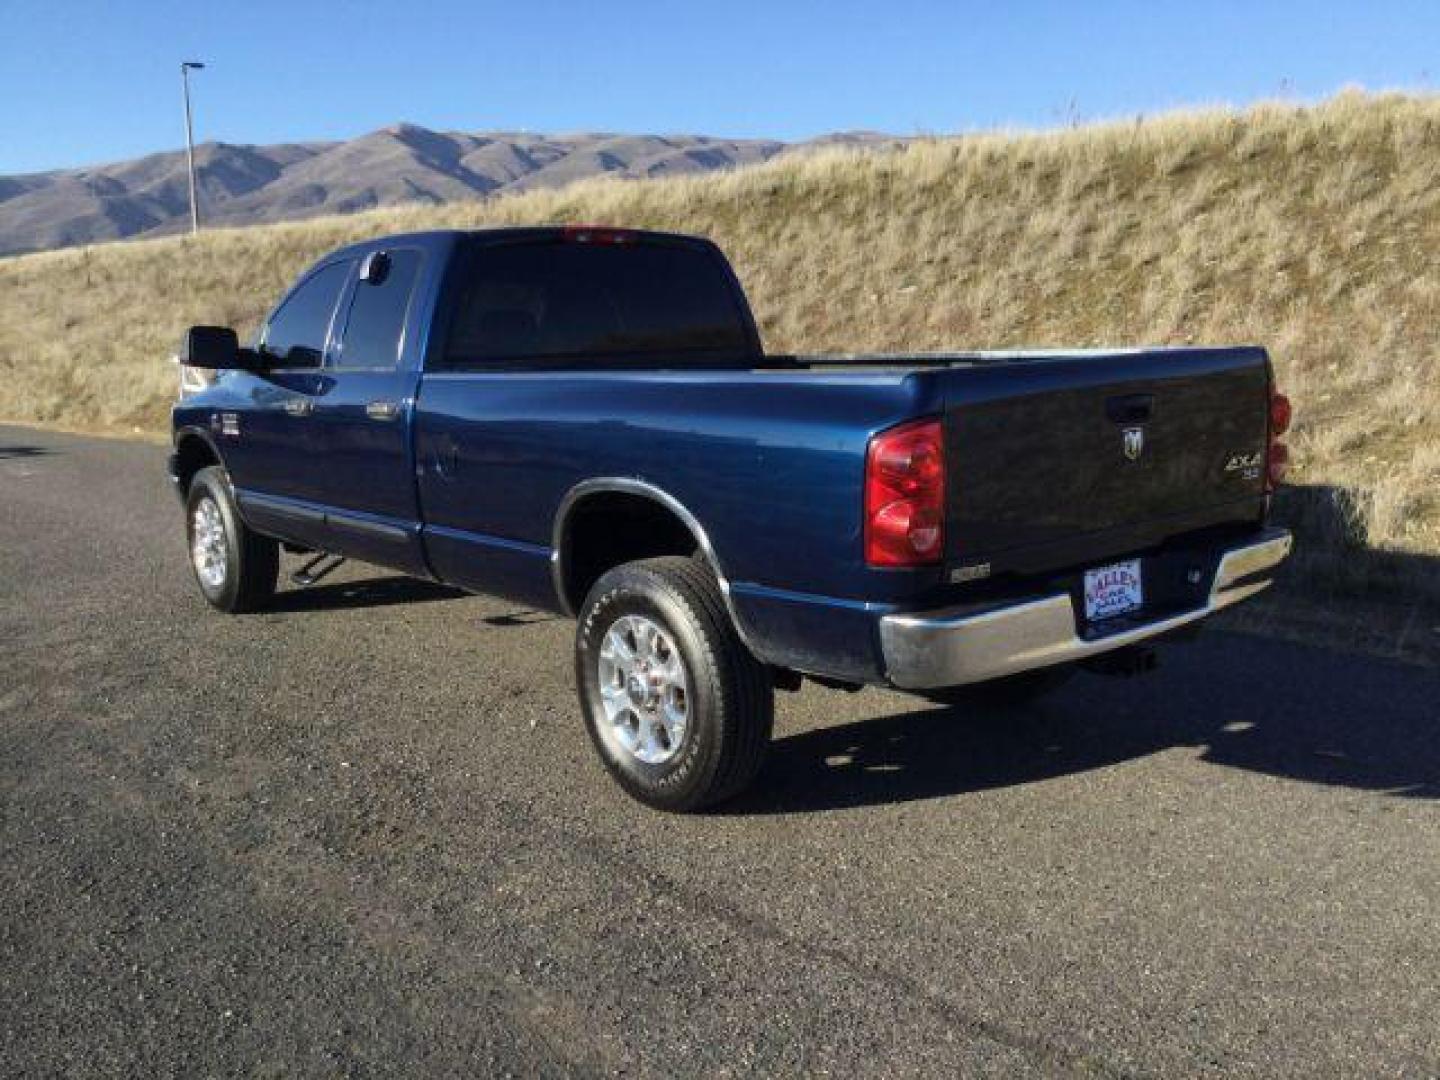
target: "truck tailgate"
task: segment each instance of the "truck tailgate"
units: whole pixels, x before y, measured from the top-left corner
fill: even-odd
[[[948,497],[947,559],[951,580],[1016,573],[1041,573],[1154,547],[1173,536],[1228,524],[1253,524],[1262,516],[1270,370],[1264,350],[1246,347],[997,357],[935,374],[945,382]]]

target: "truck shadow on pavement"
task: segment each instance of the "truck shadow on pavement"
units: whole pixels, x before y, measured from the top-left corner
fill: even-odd
[[[1297,537],[1295,552],[1280,571],[1280,583],[1310,592],[1331,593],[1338,590],[1351,599],[1382,596],[1393,604],[1440,602],[1440,558],[1420,552],[1391,550],[1369,544],[1366,529],[1366,513],[1355,492],[1328,485],[1286,485],[1275,496],[1273,517],[1276,523],[1289,527]]]
[[[913,708],[891,715],[776,738],[765,773],[751,793],[727,807],[730,813],[796,813],[937,798],[1042,781],[1113,766],[1167,750],[1193,748],[1206,763],[1275,777],[1422,799],[1440,799],[1440,671],[1285,643],[1250,634],[1210,633],[1193,643],[1165,649],[1160,671],[1134,681],[1083,674],[1041,702],[978,714],[912,699]],[[1327,486],[1286,487],[1276,501],[1277,519],[1297,534],[1297,557],[1283,569],[1274,602],[1306,602],[1335,631],[1336,645],[1368,637],[1395,646],[1436,632],[1435,604],[1440,595],[1440,558],[1368,547],[1351,493]],[[1379,612],[1401,612],[1392,628]]]
[[[403,575],[388,575],[284,589],[277,593],[265,608],[265,613],[287,613],[381,607],[422,602],[464,599],[471,595],[463,590],[440,583]],[[547,612],[524,609],[482,617],[479,622],[498,628],[511,628],[552,621],[558,617]]]
[[[0,444],[0,460],[35,457],[51,455],[56,452],[48,448],[26,445],[20,445]]]
[[[399,575],[393,575],[311,585],[306,587],[287,589],[276,594],[265,609],[266,613],[287,612],[303,612],[378,607],[421,602],[459,599],[467,595],[461,590],[422,579]]]
[[[912,711],[776,738],[764,774],[751,793],[726,808],[734,814],[807,813],[858,806],[938,798],[1041,781],[1104,768],[1176,748],[1196,748],[1204,762],[1277,777],[1424,799],[1440,798],[1440,677],[1431,671],[1352,658],[1356,672],[1337,670],[1335,655],[1261,642],[1267,651],[1292,652],[1330,666],[1326,678],[1309,676],[1294,662],[1259,678],[1231,671],[1216,679],[1212,660],[1185,663],[1136,681],[1082,675],[1044,701],[975,715],[957,709],[922,704]],[[1251,638],[1227,634],[1210,649],[1240,653]]]

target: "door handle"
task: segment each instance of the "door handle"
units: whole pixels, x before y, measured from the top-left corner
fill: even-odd
[[[399,415],[400,409],[397,401],[379,400],[368,403],[365,407],[366,415],[371,419],[384,421],[393,420]]]
[[[457,476],[460,456],[460,446],[453,436],[445,435],[440,438],[434,448],[432,461],[435,474],[443,479],[452,480]]]
[[[286,398],[283,407],[289,415],[297,417],[309,416],[314,410],[314,403],[312,399],[302,397]]]

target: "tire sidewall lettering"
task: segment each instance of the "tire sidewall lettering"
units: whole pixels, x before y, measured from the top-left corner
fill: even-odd
[[[692,782],[701,762],[715,758],[714,701],[711,669],[706,650],[687,605],[671,595],[660,579],[650,578],[652,588],[645,591],[640,582],[643,572],[625,571],[636,580],[618,582],[586,603],[577,639],[578,683],[587,727],[607,766],[628,776],[634,783],[659,793],[675,792]],[[607,723],[599,699],[598,654],[602,636],[617,619],[626,614],[644,615],[658,621],[671,636],[684,661],[688,678],[692,713],[681,753],[669,762],[654,766],[615,754],[600,735],[598,725]]]

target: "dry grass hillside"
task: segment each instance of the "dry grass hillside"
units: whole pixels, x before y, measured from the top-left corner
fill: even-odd
[[[710,234],[730,253],[754,302],[770,350],[804,352],[1175,342],[1264,342],[1298,408],[1289,513],[1308,533],[1309,570],[1341,584],[1384,580],[1401,589],[1440,590],[1440,98],[1347,94],[1317,106],[1266,105],[1242,112],[1208,111],[1040,134],[988,135],[921,142],[894,153],[824,152],[723,175],[631,183],[597,182],[480,203],[362,215],[28,256],[0,262],[0,418],[104,429],[161,430],[172,395],[174,369],[166,362],[187,323],[218,321],[248,330],[302,266],[336,244],[380,232],[429,227],[582,220]]]

